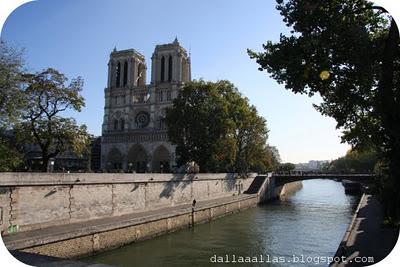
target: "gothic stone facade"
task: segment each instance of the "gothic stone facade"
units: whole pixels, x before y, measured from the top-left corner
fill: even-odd
[[[157,45],[152,56],[151,83],[146,85],[146,65],[144,56],[133,49],[118,51],[114,50],[110,55],[108,66],[108,85],[105,91],[105,111],[102,129],[101,160],[102,169],[110,171],[149,172],[169,172],[175,163],[175,148],[168,140],[165,119],[166,108],[170,107],[179,90],[183,84],[191,80],[191,74],[190,59],[186,51],[179,43],[176,38],[173,43]]]

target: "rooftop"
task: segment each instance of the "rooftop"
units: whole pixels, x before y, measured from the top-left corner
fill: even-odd
[[[121,50],[117,51],[116,46],[113,51],[112,51],[110,55],[111,57],[115,57],[131,55],[136,55],[134,56],[138,57],[143,60],[145,59],[144,55],[143,55],[134,49],[129,49]]]

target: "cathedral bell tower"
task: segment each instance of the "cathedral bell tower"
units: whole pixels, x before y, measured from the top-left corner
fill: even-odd
[[[102,131],[101,160],[102,169],[109,171],[146,172],[170,172],[175,163],[175,146],[168,139],[166,120],[166,111],[173,105],[173,101],[178,95],[180,90],[184,84],[191,81],[191,72],[190,57],[175,37],[173,42],[156,46],[152,58],[151,84],[146,84],[146,65],[144,56],[135,50],[130,49],[118,51],[115,49],[111,52],[108,64],[108,83],[104,91],[105,97],[104,115]]]
[[[180,44],[176,37],[172,43],[160,45],[157,45],[154,52],[152,56],[152,71],[151,84],[156,85],[166,83],[174,83],[179,84],[191,81],[191,67],[190,58],[185,50]]]
[[[139,86],[144,86],[146,82],[146,70],[145,57],[133,49],[118,51],[117,52],[115,48],[110,55],[110,59],[108,65],[108,89],[117,88],[121,88]]]

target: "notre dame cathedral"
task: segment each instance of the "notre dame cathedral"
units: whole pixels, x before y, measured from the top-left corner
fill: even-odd
[[[110,55],[108,66],[108,84],[105,90],[105,101],[104,116],[102,128],[101,159],[101,166],[103,170],[114,171],[143,172],[169,172],[175,163],[175,147],[169,142],[165,122],[166,108],[170,107],[179,90],[183,84],[191,80],[191,71],[190,58],[185,50],[176,39],[171,43],[156,46],[152,56],[151,83],[146,85],[146,73],[147,69],[144,56],[133,49],[119,51],[115,49]]]

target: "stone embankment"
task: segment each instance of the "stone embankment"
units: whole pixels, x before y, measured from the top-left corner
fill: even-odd
[[[394,228],[386,227],[383,224],[383,207],[375,195],[363,194],[351,221],[347,229],[336,253],[335,257],[345,259],[339,262],[334,262],[330,265],[333,267],[354,266],[366,266],[374,264],[383,260],[393,249],[398,239],[399,234],[399,230]]]
[[[131,243],[149,239],[162,234],[172,232],[182,228],[186,228],[198,223],[206,222],[219,217],[236,212],[257,205],[257,197],[253,195],[239,195],[241,196],[226,197],[215,200],[201,201],[197,201],[194,211],[191,204],[185,204],[157,210],[99,219],[83,222],[49,227],[26,232],[22,232],[6,236],[3,239],[9,250],[20,250],[26,252],[63,258],[76,258],[119,247]]]
[[[165,174],[54,174],[32,173],[2,173],[0,177],[0,191],[1,227],[3,239],[8,249],[63,258],[76,258],[111,249],[204,222],[251,207],[263,202],[282,196],[299,189],[299,183],[291,183],[275,188],[275,179],[270,175],[258,176],[251,174],[246,177],[239,177],[233,174],[193,174],[187,175]]]
[[[189,175],[175,174],[99,174],[85,173],[81,174],[45,173],[0,173],[0,229],[3,233],[27,231],[62,224],[73,223],[134,213],[156,210],[184,204],[191,204],[193,200],[199,201],[215,199],[241,194],[253,181],[255,174],[249,176],[245,178],[239,178],[232,174],[221,173],[217,174],[193,174]]]

